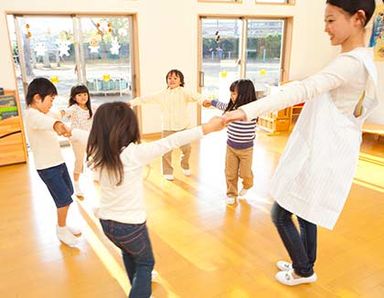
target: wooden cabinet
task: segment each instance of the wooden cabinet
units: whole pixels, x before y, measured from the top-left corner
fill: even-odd
[[[4,95],[0,97],[0,166],[18,163],[26,162],[27,156],[25,136],[19,100],[17,91],[13,90],[6,90]]]

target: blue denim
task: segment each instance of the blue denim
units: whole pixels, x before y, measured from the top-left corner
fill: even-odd
[[[40,170],[37,171],[40,177],[46,185],[54,201],[57,208],[61,208],[70,205],[73,201],[71,197],[74,191],[73,187],[68,170],[65,163],[52,167]]]
[[[292,213],[283,208],[275,202],[272,208],[272,219],[285,246],[292,261],[293,268],[296,274],[303,277],[310,277],[314,272],[313,268],[316,260],[317,242],[317,226],[299,217],[298,218],[300,229],[300,234],[292,220]]]
[[[151,296],[152,289],[151,288],[151,275],[155,262],[149,237],[146,223],[140,224],[127,224],[118,222],[111,220],[106,220],[100,219],[103,230],[105,234],[115,245],[121,249],[125,268],[131,284],[131,290],[128,298],[146,298]]]

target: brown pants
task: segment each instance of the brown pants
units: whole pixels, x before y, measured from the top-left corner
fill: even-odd
[[[252,161],[253,157],[253,147],[245,149],[234,149],[227,145],[225,171],[227,187],[227,197],[237,197],[238,193],[238,178],[240,177],[242,179],[243,189],[250,189],[253,185]]]
[[[162,160],[162,165],[163,175],[169,175],[173,174],[172,159],[172,151],[170,151],[163,155]],[[191,150],[191,144],[187,144],[180,147],[181,152],[182,150],[181,161],[181,167],[184,169],[189,169],[189,161]],[[178,131],[163,131],[162,133],[162,137],[165,137],[177,132]]]

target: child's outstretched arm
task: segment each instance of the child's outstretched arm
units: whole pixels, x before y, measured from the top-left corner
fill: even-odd
[[[156,141],[152,142],[139,144],[135,144],[133,148],[129,146],[123,151],[122,155],[129,154],[134,154],[136,163],[143,165],[150,163],[153,159],[162,155],[171,150],[179,147],[201,138],[206,134],[223,129],[225,125],[224,121],[222,117],[213,117],[209,122],[200,126],[175,133],[171,135]]]
[[[160,92],[146,96],[135,97],[134,99],[128,101],[128,102],[130,105],[132,107],[144,104],[161,104],[161,102],[164,96],[164,91],[162,91]]]
[[[214,99],[212,100],[211,101],[211,105],[220,110],[225,111],[227,109],[228,105],[228,103],[224,103],[219,101],[220,100]]]

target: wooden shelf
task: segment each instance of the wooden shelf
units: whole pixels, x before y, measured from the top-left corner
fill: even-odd
[[[258,120],[258,127],[271,133],[286,131],[289,131],[291,125],[292,117],[292,108],[287,108],[280,111],[260,116]]]
[[[24,129],[18,94],[16,90],[6,90],[5,95],[14,97],[13,98],[15,106],[12,107],[17,108],[17,115],[5,118],[0,120],[0,166],[18,163],[27,162],[27,155],[25,137]],[[10,98],[10,103],[12,100]],[[1,106],[4,108],[4,105]]]

